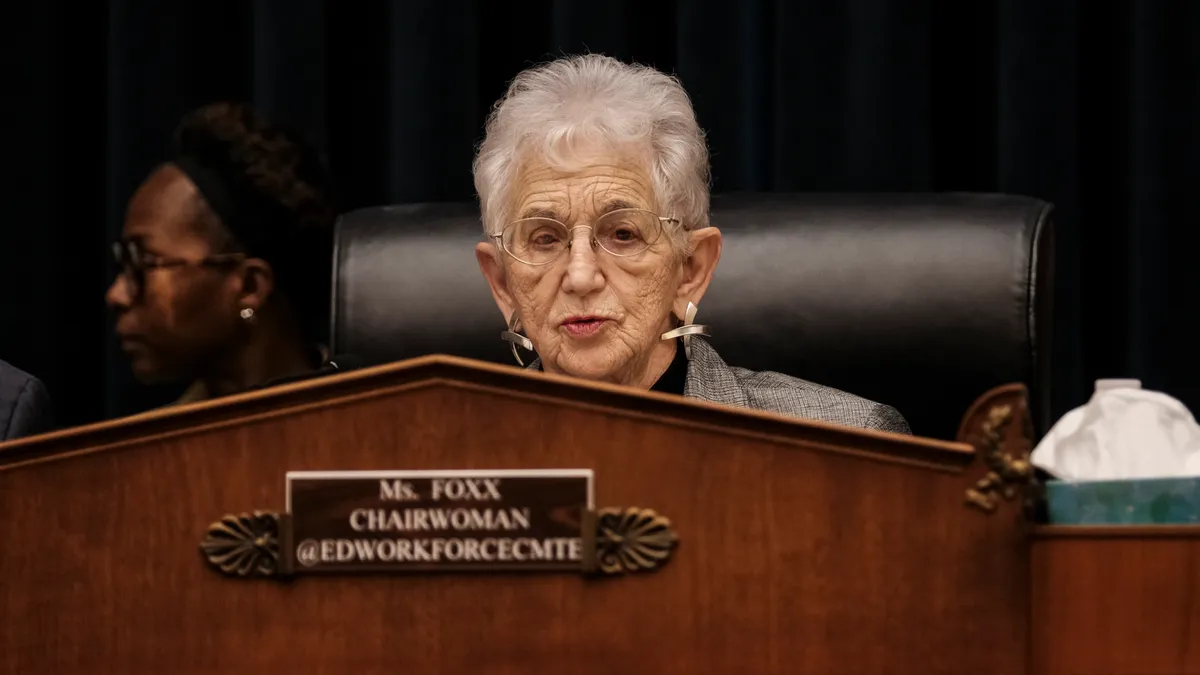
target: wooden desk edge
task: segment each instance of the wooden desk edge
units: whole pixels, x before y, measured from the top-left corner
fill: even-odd
[[[638,390],[443,355],[432,355],[195,403],[163,408],[133,416],[0,443],[0,471],[33,462],[67,458],[81,452],[103,451],[211,427],[294,413],[318,405],[336,405],[365,397],[374,397],[427,386],[447,385],[459,388],[509,391],[513,396],[574,407],[601,408],[621,416],[650,416],[736,436],[753,437],[807,448],[961,473],[975,459],[975,449],[969,444],[836,425],[654,392]]]
[[[1029,533],[1031,539],[1135,539],[1200,538],[1200,525],[1112,525],[1108,526],[1086,525],[1037,525],[1030,528]]]

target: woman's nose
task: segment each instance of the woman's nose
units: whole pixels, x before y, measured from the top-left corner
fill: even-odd
[[[586,295],[602,287],[604,283],[604,278],[599,269],[596,251],[593,244],[592,229],[588,227],[580,226],[572,229],[572,244],[569,250],[569,260],[564,280],[563,290],[578,295]]]
[[[570,229],[568,239],[570,243],[568,248],[573,253],[578,249],[583,249],[592,250],[594,247],[592,227],[587,225],[577,225]]]
[[[128,308],[131,303],[131,298],[129,292],[129,285],[124,274],[118,274],[108,288],[105,295],[105,301],[107,306],[112,309],[123,309]]]

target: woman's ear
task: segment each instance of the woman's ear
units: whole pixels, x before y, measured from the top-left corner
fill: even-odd
[[[480,242],[476,248],[476,256],[481,270],[492,292],[494,299],[504,318],[506,324],[515,308],[515,304],[507,286],[505,271],[500,251],[492,242]]]
[[[261,311],[274,291],[274,279],[273,270],[267,262],[258,258],[248,258],[241,263],[239,276],[240,288],[236,296],[237,310],[250,308],[256,312]]]
[[[711,281],[720,258],[722,247],[722,236],[718,228],[710,226],[691,232],[691,253],[683,262],[681,282],[678,289],[674,308],[678,317],[684,317],[688,303],[699,305]]]

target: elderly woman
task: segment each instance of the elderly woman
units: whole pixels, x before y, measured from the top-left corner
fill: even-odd
[[[708,151],[688,97],[677,80],[651,68],[624,64],[607,56],[589,55],[561,59],[520,73],[491,113],[473,169],[488,241],[477,246],[477,259],[509,328],[502,337],[540,355],[530,366],[550,372],[867,429],[909,433],[908,425],[896,409],[786,375],[729,367],[701,336],[708,332],[692,322],[722,253],[722,234],[709,224]]]

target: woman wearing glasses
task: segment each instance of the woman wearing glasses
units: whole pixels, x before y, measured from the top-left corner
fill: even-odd
[[[121,239],[113,246],[119,272],[105,299],[117,316],[116,329],[136,375],[144,382],[176,382],[190,384],[181,402],[208,399],[315,372],[325,364],[323,343],[327,326],[333,223],[337,214],[330,198],[329,180],[317,153],[296,134],[273,125],[247,106],[215,103],[186,115],[175,134],[175,157],[152,173],[130,200]]]
[[[721,254],[721,233],[708,222],[708,151],[688,97],[677,80],[650,68],[627,65],[605,56],[589,55],[558,60],[520,73],[491,113],[473,171],[488,240],[477,247],[477,259],[509,327],[503,334],[520,362],[517,345],[538,354],[530,368],[851,426],[906,433],[909,426],[896,409],[786,375],[729,367],[701,337],[709,328],[693,322]]]

